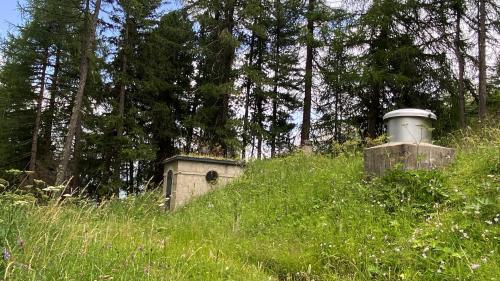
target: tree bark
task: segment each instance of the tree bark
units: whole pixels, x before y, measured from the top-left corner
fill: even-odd
[[[275,52],[274,56],[275,60],[274,76],[273,81],[274,85],[273,86],[272,112],[272,116],[271,137],[271,158],[275,157],[276,153],[277,126],[277,121],[278,99],[279,94],[278,91],[279,75],[280,67],[279,63],[280,49],[281,27],[279,23],[277,23],[275,34]]]
[[[334,137],[335,141],[339,142],[340,140],[339,118],[339,102],[340,94],[338,90],[335,90],[335,103],[334,107],[335,112],[334,119]]]
[[[459,120],[459,124],[461,128],[465,128],[466,124],[465,107],[465,86],[464,79],[465,65],[465,61],[462,48],[461,31],[461,22],[462,14],[461,7],[457,7],[456,13],[455,30],[454,46],[455,54],[457,58],[459,74],[458,72],[458,102]]]
[[[305,145],[305,141],[309,140],[310,136],[311,122],[311,108],[312,98],[311,94],[312,90],[312,69],[313,49],[314,27],[313,13],[315,8],[315,0],[309,0],[308,5],[307,33],[306,48],[306,58],[305,77],[303,111],[303,118],[301,134],[301,145]]]
[[[91,0],[87,0],[86,12],[87,16],[86,22],[91,25],[86,28],[87,33],[84,39],[84,44],[82,47],[82,52],[79,69],[80,75],[78,90],[77,91],[73,108],[63,149],[62,156],[56,179],[56,184],[62,184],[65,180],[71,153],[79,116],[81,112],[84,92],[87,78],[90,59],[94,44],[95,38],[95,34],[99,12],[100,10],[101,0],[96,0],[94,12],[90,18],[88,16],[90,7],[89,2]]]
[[[241,158],[246,160],[246,147],[248,143],[248,127],[249,119],[248,121],[249,116],[250,96],[251,87],[252,83],[251,78],[247,77],[246,81],[244,113],[243,127],[242,146],[242,154]],[[252,32],[250,43],[249,60],[249,67],[252,68],[253,66],[254,47],[255,39],[255,34]]]
[[[52,142],[52,133],[53,125],[55,110],[56,110],[55,105],[55,101],[56,97],[59,92],[59,77],[60,69],[61,49],[57,48],[54,68],[54,72],[52,78],[52,82],[50,90],[50,94],[49,107],[48,111],[49,113],[46,124],[44,130],[44,137],[43,135],[44,141],[45,151],[51,153],[50,147]]]
[[[44,96],[45,88],[46,69],[47,69],[49,53],[49,48],[45,47],[44,51],[43,58],[41,73],[40,90],[39,95],[37,101],[37,108],[33,134],[32,141],[31,150],[31,154],[29,166],[29,171],[36,172],[36,165],[38,149],[38,140],[41,122],[41,116]],[[33,178],[33,174],[32,176],[29,178]]]
[[[264,124],[263,126],[264,112],[263,106],[264,100],[264,94],[261,86],[260,85],[257,87],[256,100],[256,107],[257,111],[256,114],[257,118],[256,119],[258,128],[257,137],[257,158],[260,159],[262,158],[262,150],[263,140]],[[258,71],[262,72],[263,66],[264,38],[260,37],[258,39],[258,54],[257,63]]]
[[[487,95],[486,86],[486,22],[486,0],[479,0],[479,19],[478,40],[479,52],[478,56],[479,66],[479,85],[478,89],[479,103],[479,116],[480,120],[484,120],[486,117],[486,110],[487,112],[486,103],[486,93]]]
[[[278,97],[274,96],[272,102],[272,114],[271,141],[271,158],[275,157],[276,153],[276,149],[277,143],[276,139],[277,139],[277,112],[277,98]],[[277,84],[275,84],[274,88],[274,92],[276,96],[277,94]]]
[[[71,190],[71,194],[72,193],[76,192],[79,188],[81,184],[80,175],[80,165],[79,167],[81,156],[81,149],[82,127],[81,123],[82,121],[82,114],[80,113],[78,117],[77,123],[77,127],[75,132],[74,151],[74,156],[72,161],[73,163],[73,177],[71,185],[72,186]]]
[[[114,165],[113,169],[113,173],[114,180],[119,181],[121,173],[121,156],[120,158],[121,150],[121,137],[123,136],[124,124],[125,101],[126,85],[125,78],[127,74],[128,62],[129,47],[128,43],[129,33],[129,18],[127,14],[125,21],[124,34],[124,38],[122,44],[121,69],[121,76],[119,79],[118,107],[118,122],[116,128],[116,136],[118,141],[114,157],[115,157]]]
[[[133,161],[129,161],[128,170],[128,191],[127,194],[134,193],[134,163]]]
[[[374,85],[373,92],[370,96],[368,100],[367,124],[367,130],[365,136],[372,139],[378,136],[380,109],[380,104],[381,90],[379,85]]]
[[[229,118],[229,111],[230,93],[226,92],[222,94],[220,102],[221,107],[218,116],[217,128],[223,128],[223,136],[217,136],[219,144],[223,150],[222,153],[225,158],[229,155],[227,139],[228,135],[226,134],[227,130],[227,122]],[[232,66],[236,49],[233,46],[226,43],[226,45],[222,46],[221,55],[222,55],[221,60],[222,69],[221,74],[220,84],[226,86],[232,80]],[[225,1],[224,12],[223,10],[224,18],[222,25],[222,30],[218,33],[222,35],[222,31],[227,31],[228,34],[232,36],[234,27],[234,15],[235,5],[234,1]]]

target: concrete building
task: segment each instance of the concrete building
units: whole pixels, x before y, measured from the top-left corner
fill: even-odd
[[[454,149],[443,147],[432,144],[432,120],[436,120],[436,115],[429,111],[418,109],[400,109],[388,113],[384,115],[384,119],[387,124],[388,143],[365,149],[364,154],[364,160],[365,174],[368,176],[379,176],[383,175],[385,171],[399,165],[404,169],[432,169],[447,166],[454,160]]]
[[[167,210],[174,210],[189,202],[190,200],[213,190],[221,187],[241,175],[243,171],[243,167],[241,163],[235,160],[210,158],[189,156],[183,156],[179,155],[164,160],[164,173],[163,190],[166,200],[165,205]]]

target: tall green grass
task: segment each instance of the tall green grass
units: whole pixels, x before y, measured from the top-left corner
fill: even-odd
[[[362,156],[356,152],[335,157],[295,155],[251,163],[243,177],[226,187],[201,198],[175,213],[165,213],[160,206],[162,195],[154,192],[122,200],[114,199],[99,205],[79,200],[66,200],[60,205],[35,206],[27,198],[8,194],[0,197],[0,251],[5,250],[11,255],[0,262],[0,280],[342,280],[497,280],[500,275],[500,130],[493,128],[481,135],[466,131],[449,138],[459,150],[453,167],[437,172],[431,171],[407,172],[395,170],[383,178],[368,182],[363,179]]]

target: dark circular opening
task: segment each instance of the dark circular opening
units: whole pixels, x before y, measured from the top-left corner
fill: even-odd
[[[211,184],[215,184],[216,183],[219,176],[217,172],[212,170],[210,171],[206,174],[206,181]]]

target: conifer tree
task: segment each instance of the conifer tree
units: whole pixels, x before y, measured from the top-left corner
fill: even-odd
[[[77,90],[68,128],[68,130],[63,148],[61,162],[58,168],[56,180],[56,184],[62,184],[66,179],[70,157],[73,148],[73,144],[81,112],[84,93],[87,79],[89,64],[93,51],[96,34],[95,34],[97,26],[101,3],[101,0],[96,0],[94,6],[93,13],[90,13],[90,0],[87,0],[84,13],[85,19],[85,30],[82,36],[83,41],[80,60],[79,81],[79,85]]]
[[[306,60],[304,82],[304,89],[303,112],[301,135],[301,145],[304,145],[306,141],[310,139],[311,120],[312,98],[312,87],[313,65],[314,39],[315,11],[316,0],[308,0],[307,11],[306,15],[307,21],[306,49]]]
[[[234,114],[230,107],[232,93],[234,92],[234,87],[235,74],[233,68],[233,64],[235,57],[235,50],[239,43],[234,35],[235,29],[235,18],[238,14],[237,4],[235,0],[216,1],[212,0],[203,0],[199,1],[185,1],[191,12],[200,25],[199,38],[199,53],[197,89],[200,105],[197,111],[197,122],[200,126],[201,131],[200,142],[200,147],[206,147],[214,153],[226,156],[234,155],[237,144],[236,133],[231,118]]]
[[[271,19],[269,31],[271,40],[269,54],[267,58],[267,67],[273,74],[272,80],[270,81],[271,113],[268,119],[270,123],[268,142],[271,150],[271,157],[273,157],[282,150],[290,145],[290,133],[295,125],[291,121],[293,112],[298,108],[299,102],[297,97],[300,89],[299,48],[296,42],[300,39],[300,35],[301,1],[286,1],[274,0],[271,4]]]

